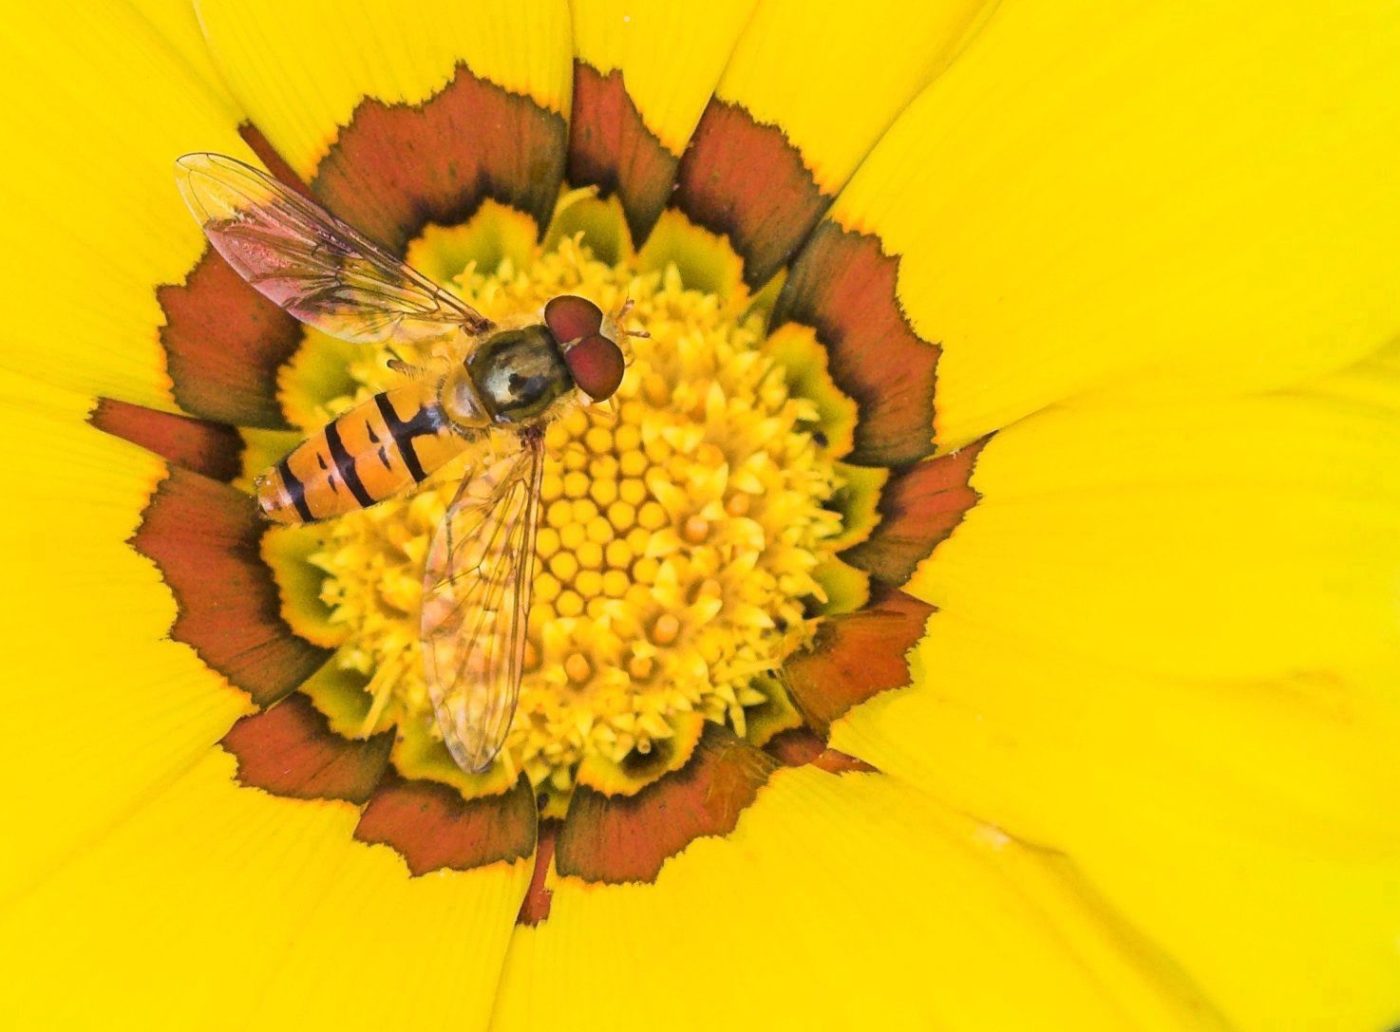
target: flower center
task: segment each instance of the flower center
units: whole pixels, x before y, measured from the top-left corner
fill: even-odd
[[[675,265],[642,272],[633,258],[609,265],[574,236],[523,264],[506,258],[485,272],[470,260],[450,278],[464,297],[497,321],[536,317],[548,298],[567,293],[588,296],[607,312],[633,301],[624,324],[650,335],[631,339],[631,363],[612,402],[573,410],[549,426],[525,667],[517,712],[492,773],[443,776],[465,791],[498,791],[523,772],[537,791],[544,816],[562,816],[576,783],[627,795],[686,762],[708,720],[755,740],[752,713],[773,704],[775,671],[813,636],[815,606],[826,597],[816,575],[841,531],[842,515],[828,507],[841,482],[821,443],[816,405],[791,393],[783,366],[765,350],[763,315],[746,300],[686,288]],[[423,673],[418,631],[423,564],[429,543],[462,477],[491,447],[485,442],[416,491],[312,528],[311,563],[321,574],[317,590],[340,637],[335,664],[362,679],[367,699],[357,732],[363,736],[396,726],[395,765],[418,764],[417,776],[447,768]],[[288,411],[304,414],[307,431],[394,382],[389,352],[357,347],[335,398],[298,397],[297,362],[283,384]],[[442,262],[452,253],[450,234],[424,241]]]

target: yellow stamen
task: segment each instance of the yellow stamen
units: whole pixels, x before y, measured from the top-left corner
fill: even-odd
[[[613,436],[610,431],[601,427],[593,427],[586,432],[584,440],[589,451],[601,455],[610,451],[613,443]]]
[[[577,551],[578,562],[580,566],[588,570],[598,570],[603,564],[603,547],[594,541],[585,541],[578,546]]]
[[[696,545],[703,544],[709,534],[710,528],[709,522],[699,515],[693,515],[685,521],[682,534],[685,540],[691,544]]]
[[[668,645],[674,642],[679,634],[680,622],[672,613],[664,613],[653,623],[651,634],[652,641],[658,645]]]
[[[586,532],[589,541],[602,545],[608,545],[614,537],[614,527],[609,520],[600,516],[596,516],[588,521]]]
[[[537,602],[550,603],[557,599],[562,589],[560,581],[549,573],[540,573],[534,580],[534,597]]]
[[[614,503],[618,495],[618,484],[614,474],[610,472],[604,472],[598,469],[590,468],[590,475],[594,478],[589,490],[589,497],[601,507],[607,507]]]
[[[552,557],[549,563],[549,570],[562,582],[567,582],[573,579],[579,568],[579,561],[575,554],[567,551],[561,551]]]
[[[620,598],[625,594],[631,583],[630,579],[621,569],[611,569],[602,575],[602,590],[605,595],[611,598]]]
[[[563,479],[564,493],[568,498],[583,498],[587,493],[589,485],[589,480],[586,474],[578,470],[573,470],[565,475]]]
[[[587,658],[581,653],[575,652],[569,654],[564,661],[564,670],[571,681],[576,684],[585,684],[592,675],[592,668]]]
[[[623,499],[610,504],[607,511],[607,517],[610,524],[619,531],[629,530],[634,524],[636,519],[636,511],[634,505]]]

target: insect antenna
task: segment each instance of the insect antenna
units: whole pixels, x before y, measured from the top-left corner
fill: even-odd
[[[631,329],[623,326],[622,321],[636,304],[630,296],[625,298],[618,310],[607,319],[608,328],[612,333],[619,348],[623,353],[625,366],[630,366],[635,358],[629,343],[629,338],[650,338],[650,333],[642,329]]]

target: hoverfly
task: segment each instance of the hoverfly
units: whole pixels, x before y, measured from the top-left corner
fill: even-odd
[[[503,329],[321,208],[252,167],[227,156],[198,152],[177,159],[177,182],[183,197],[212,245],[249,284],[306,325],[353,343],[433,342],[436,357],[420,370],[395,359],[390,366],[408,375],[406,382],[357,405],[305,440],[256,480],[257,501],[267,518],[286,525],[331,518],[376,503],[422,481],[485,434],[511,435],[518,446],[511,455],[468,469],[434,536],[425,564],[420,632],[426,677],[439,728],[455,762],[474,773],[491,765],[510,727],[522,675],[547,422],[573,406],[610,398],[625,370],[615,322],[585,297],[553,297],[536,323]]]

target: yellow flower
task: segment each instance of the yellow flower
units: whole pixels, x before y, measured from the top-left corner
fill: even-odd
[[[1385,1028],[1400,1022],[1400,827],[1396,823],[1400,580],[1400,291],[1397,282],[1400,19],[1384,5],[1004,3],[588,2],[247,3],[145,3],[13,14],[5,35],[5,279],[12,286],[0,379],[7,448],[5,839],[0,887],[8,1020],[18,1027]],[[638,318],[659,328],[637,352],[615,424],[560,426],[533,637],[536,691],[501,762],[475,780],[447,763],[416,698],[411,576],[439,503],[430,491],[323,531],[267,535],[245,496],[249,475],[384,378],[383,359],[306,333],[209,256],[172,183],[172,159],[195,149],[254,159],[498,315],[517,312],[560,283],[638,295]]]

